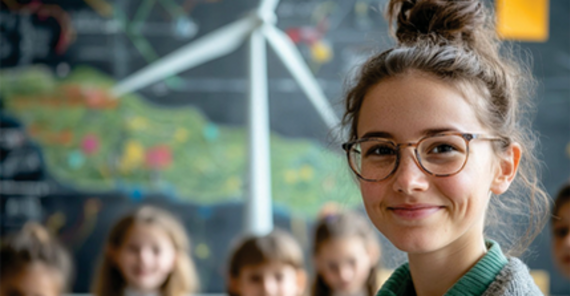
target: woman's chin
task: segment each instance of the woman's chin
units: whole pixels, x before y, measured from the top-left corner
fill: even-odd
[[[425,235],[403,235],[399,234],[391,237],[387,237],[395,247],[401,251],[411,254],[428,253],[436,250],[442,246],[442,241],[437,238],[437,236],[432,236],[428,237]]]

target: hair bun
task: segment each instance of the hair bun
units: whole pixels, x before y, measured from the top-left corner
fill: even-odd
[[[474,40],[474,35],[485,23],[485,14],[484,7],[479,0],[390,0],[387,10],[387,18],[391,29],[395,19],[398,26],[394,34],[400,44],[412,44],[425,39],[431,40],[437,43],[455,43],[471,45]]]

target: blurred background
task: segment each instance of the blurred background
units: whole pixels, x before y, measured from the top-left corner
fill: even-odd
[[[28,220],[43,222],[73,252],[77,269],[73,292],[86,294],[108,230],[118,217],[144,203],[160,205],[170,210],[182,219],[193,241],[193,256],[197,264],[204,293],[223,292],[226,255],[232,239],[244,229],[244,199],[248,192],[248,53],[247,42],[222,57],[145,85],[135,92],[116,98],[110,90],[126,78],[178,49],[244,17],[259,5],[256,0],[0,0],[0,90],[1,122],[0,145],[0,236],[18,229]],[[272,49],[267,47],[270,141],[270,159],[273,221],[276,226],[290,230],[307,250],[310,246],[311,226],[320,208],[328,202],[336,202],[347,208],[360,209],[360,197],[340,148],[339,127],[331,129]],[[570,0],[496,0],[486,2],[497,9],[500,33],[519,47],[524,59],[532,56],[532,70],[538,81],[535,127],[542,141],[540,158],[544,161],[543,183],[552,196],[570,175]],[[277,25],[291,39],[339,118],[343,111],[342,99],[344,78],[370,54],[393,46],[382,13],[387,0],[281,0],[276,7]],[[531,268],[545,271],[552,295],[570,295],[570,284],[555,271],[550,252],[550,230],[548,226],[535,241],[524,259]],[[394,268],[397,261],[384,258],[388,267]]]

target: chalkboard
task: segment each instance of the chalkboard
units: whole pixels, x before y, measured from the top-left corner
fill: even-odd
[[[56,88],[66,95],[66,104],[51,96],[40,104],[30,100],[19,107],[34,106],[71,108],[77,103],[70,94],[77,92],[95,108],[83,112],[76,125],[87,130],[89,120],[100,122],[96,110],[116,110],[103,94],[69,87],[69,82],[79,76],[109,85],[124,78],[174,50],[242,17],[257,6],[257,0],[127,0],[105,1],[46,0],[42,1],[0,1],[0,66],[4,72],[0,82],[3,90],[2,131],[0,136],[1,234],[18,228],[26,220],[38,220],[50,224],[73,251],[80,269],[73,291],[86,293],[95,261],[93,254],[97,253],[112,222],[122,214],[143,202],[156,203],[172,210],[184,220],[196,245],[203,244],[200,252],[217,255],[197,259],[198,267],[204,270],[204,292],[219,292],[224,289],[221,277],[225,248],[232,235],[240,231],[241,197],[235,193],[220,203],[208,203],[208,193],[194,199],[173,186],[155,186],[156,190],[146,190],[144,186],[116,181],[97,192],[89,182],[74,183],[60,170],[67,166],[77,166],[88,160],[70,152],[69,158],[60,158],[47,143],[55,142],[84,143],[84,155],[104,139],[70,133],[65,126],[53,128],[58,133],[42,134],[42,124],[41,112],[14,112],[13,100],[7,98],[6,89],[21,94]],[[282,0],[277,8],[278,26],[290,36],[308,63],[338,115],[342,114],[343,81],[347,74],[368,56],[393,44],[381,15],[386,0]],[[536,97],[538,104],[534,122],[542,141],[540,158],[544,160],[543,183],[552,195],[570,175],[570,38],[567,33],[570,23],[570,1],[550,1],[550,39],[544,43],[516,43],[533,57],[533,71],[539,82]],[[205,123],[200,132],[206,142],[226,133],[242,136],[246,119],[247,68],[246,47],[242,46],[231,54],[144,88],[135,99],[157,108],[192,108],[199,111]],[[331,140],[329,130],[272,51],[268,50],[271,126],[276,143],[290,143],[303,152],[292,158],[297,165],[274,174],[304,191],[312,188],[308,180],[316,179],[326,187],[338,179],[318,179],[319,173],[328,169],[314,151],[330,150],[331,158],[343,160],[336,141]],[[568,294],[570,287],[557,275],[550,258],[550,230],[546,229],[533,245],[534,253],[526,259],[531,268],[546,269],[551,274],[551,294]],[[276,204],[276,224],[289,229],[300,224],[310,231],[310,219],[306,215],[299,222],[288,204]],[[129,146],[119,140],[129,136],[109,122],[108,136],[118,140],[108,147]],[[338,199],[349,207],[359,204],[358,196],[352,187],[341,193],[347,197]],[[167,173],[150,172],[143,176],[144,184],[169,178]],[[216,237],[205,235],[204,230],[211,227],[222,230]],[[22,70],[18,83],[27,87],[16,87],[9,78]],[[327,196],[315,198],[314,206],[326,202]],[[46,67],[32,72],[24,72],[40,64]],[[159,159],[169,154],[157,147]],[[104,75],[84,74],[92,70],[98,71]],[[136,125],[142,121],[132,120],[127,124]],[[147,108],[133,103],[130,108]],[[227,178],[230,188],[235,179]],[[37,85],[38,80],[51,82]],[[90,70],[80,70],[87,65]]]

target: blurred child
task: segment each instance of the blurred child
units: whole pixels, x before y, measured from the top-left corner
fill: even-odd
[[[378,267],[380,256],[380,246],[376,235],[372,227],[364,217],[353,212],[337,213],[330,212],[325,214],[317,223],[314,239],[313,256],[316,274],[312,287],[312,296],[370,296],[375,295],[380,285],[378,277]]]
[[[228,295],[233,296],[303,296],[306,286],[307,277],[304,267],[303,253],[299,245],[292,236],[283,231],[275,230],[269,234],[261,237],[252,236],[244,238],[232,253],[229,264],[229,278]]]
[[[559,269],[566,278],[570,279],[570,183],[567,183],[560,191],[557,196],[555,202],[552,214],[553,244],[553,252],[554,258]]]
[[[67,252],[54,238],[50,236],[46,229],[37,223],[27,223],[21,231],[3,241],[0,250],[0,296],[58,296],[67,291],[72,270],[71,258]]]
[[[93,290],[95,296],[185,296],[196,291],[198,286],[197,277],[193,263],[189,254],[190,244],[183,225],[167,211],[149,206],[145,206],[124,217],[112,228],[106,243],[102,264],[99,269]]]

